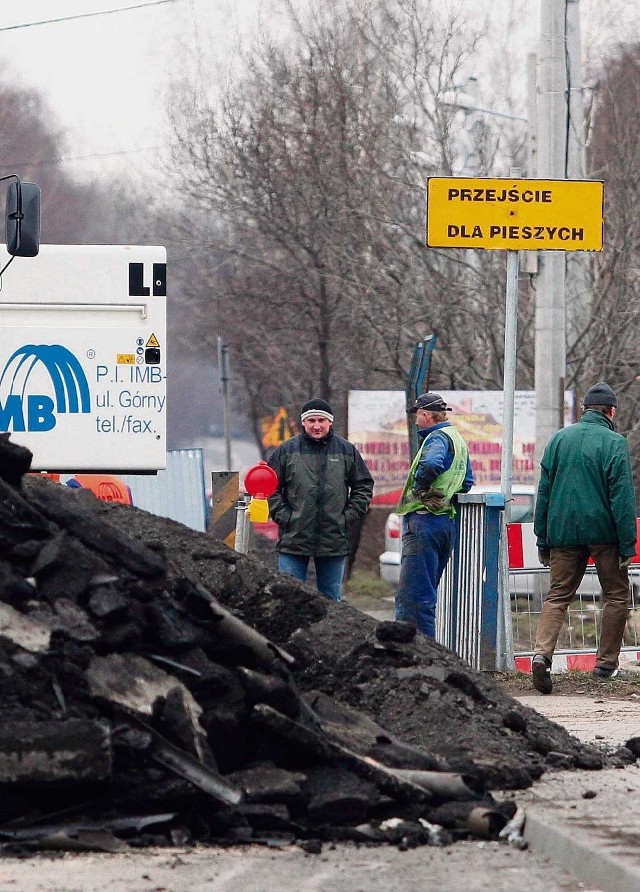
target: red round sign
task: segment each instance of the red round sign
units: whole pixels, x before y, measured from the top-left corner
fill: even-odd
[[[245,476],[244,483],[246,491],[251,497],[265,499],[274,494],[278,484],[278,480],[276,472],[264,461],[260,461],[249,470]]]

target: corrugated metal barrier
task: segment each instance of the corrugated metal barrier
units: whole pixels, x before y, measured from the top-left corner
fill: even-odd
[[[443,576],[439,590],[436,620],[436,639],[451,649],[477,669],[513,668],[513,653],[510,616],[503,592],[507,591],[506,579],[507,575],[506,536],[504,529],[504,497],[498,493],[458,495],[458,513],[456,521],[456,539],[452,556]]]
[[[170,518],[196,530],[205,532],[207,524],[207,511],[205,487],[203,450],[199,448],[167,450],[167,467],[154,475],[121,475],[121,479],[130,487],[134,506],[160,516]]]

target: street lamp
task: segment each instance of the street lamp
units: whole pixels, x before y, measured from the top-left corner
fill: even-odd
[[[460,110],[468,112],[478,112],[484,114],[527,123],[528,119],[523,117],[480,107],[476,105],[473,97],[468,94],[461,91],[448,91],[443,94],[439,104],[445,107],[449,107],[455,110]]]
[[[478,79],[474,76],[470,76],[464,86],[443,93],[439,101],[439,105],[444,108],[463,112],[465,116],[464,130],[467,154],[459,168],[458,175],[469,176],[476,176],[478,167],[477,156],[477,141],[473,132],[479,123],[480,116],[489,116],[528,123],[528,118],[482,107],[478,103]]]

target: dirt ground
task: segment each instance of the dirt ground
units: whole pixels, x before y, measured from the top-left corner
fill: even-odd
[[[548,753],[559,753],[571,763],[586,768],[601,764],[600,755],[577,745],[578,741],[537,713],[515,702],[507,691],[487,675],[475,672],[447,649],[420,635],[407,642],[379,642],[376,621],[351,605],[331,603],[310,588],[273,572],[267,560],[238,556],[231,563],[219,544],[207,536],[138,510],[103,503],[97,508],[118,528],[167,552],[171,574],[183,574],[199,581],[226,606],[296,658],[295,681],[302,691],[317,690],[365,713],[402,740],[446,760],[452,771],[480,771],[494,789],[513,790],[525,788],[544,771]],[[368,514],[358,557],[362,567],[366,559],[377,558],[384,543],[381,535],[387,511]],[[269,556],[273,568],[273,545]]]
[[[562,725],[573,735],[586,743],[597,745],[612,750],[625,745],[630,739],[637,738],[640,731],[640,698],[618,699],[614,697],[594,697],[582,694],[578,695],[542,696],[534,691],[516,697],[520,703],[543,714],[552,721]]]
[[[295,680],[302,691],[319,690],[362,710],[399,737],[445,759],[455,771],[477,770],[508,798],[516,797],[561,756],[585,779],[604,764],[601,752],[573,737],[539,713],[513,699],[512,680],[475,673],[447,650],[425,639],[384,643],[376,636],[377,622],[347,604],[332,604],[312,590],[273,573],[266,564],[232,553],[210,538],[141,511],[100,503],[94,508],[118,528],[167,555],[170,576],[186,575],[200,582],[235,613],[299,659]],[[0,861],[0,891],[103,892],[213,892],[238,892],[242,890],[300,892],[422,892],[426,887],[444,892],[507,892],[524,887],[530,892],[577,892],[585,886],[533,853],[493,841],[474,841],[403,851],[392,845],[377,847],[325,843],[318,854],[309,854],[299,847],[183,848],[131,851],[115,854],[74,853],[5,857]],[[385,514],[372,514],[368,522],[378,529],[363,536],[360,566],[377,565]]]
[[[589,672],[572,671],[553,675],[553,697],[582,697],[591,699],[627,701],[631,703],[635,702],[640,705],[640,673],[630,672],[628,677],[623,680],[616,680],[598,681],[594,680]],[[536,693],[532,688],[531,678],[528,674],[518,673],[511,674],[505,673],[493,673],[492,676],[502,689],[514,697]]]

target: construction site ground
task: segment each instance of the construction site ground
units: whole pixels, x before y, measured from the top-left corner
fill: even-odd
[[[441,892],[511,892],[520,888],[533,892],[597,892],[629,892],[640,889],[640,842],[635,816],[640,798],[640,767],[634,766],[597,772],[572,771],[547,773],[530,789],[517,795],[526,812],[525,837],[529,846],[524,851],[502,842],[468,841],[445,847],[422,847],[404,852],[393,846],[324,845],[320,853],[310,854],[297,847],[267,847],[144,849],[115,854],[71,853],[34,854],[28,857],[4,857],[0,863],[0,892],[19,890],[57,892],[251,892],[422,892],[427,888]],[[505,675],[503,682],[519,700],[561,724],[583,741],[613,749],[639,733],[640,699],[633,682],[596,686],[587,676],[557,677],[555,694],[545,697],[531,690],[526,677]]]
[[[426,846],[405,850],[393,844],[373,845],[324,842],[314,847],[279,843],[276,837],[267,844],[224,847],[199,844],[161,848],[132,848],[114,853],[29,851],[0,858],[0,892],[16,890],[58,892],[236,892],[426,892],[511,892],[522,889],[531,892],[623,892],[640,891],[640,860],[635,815],[640,794],[640,763],[627,759],[626,767],[597,770],[546,771],[531,787],[513,793],[520,810],[526,814],[521,845],[477,838],[441,847]],[[545,697],[532,690],[529,678],[521,675],[502,675],[495,678],[507,693],[561,725],[582,740],[612,753],[628,739],[638,736],[640,689],[634,679],[598,685],[586,674],[556,677],[554,694]],[[199,561],[212,572],[220,569],[204,549],[176,527],[126,511],[112,518],[130,527],[137,525],[143,538],[148,524],[150,536],[172,542],[172,559],[196,570]],[[470,742],[475,744],[485,734],[482,711],[470,712],[465,729]],[[393,700],[403,708],[412,702],[421,723],[428,722],[429,711],[419,712],[419,703],[394,682]],[[355,611],[345,612],[349,619],[336,633],[346,647],[351,626],[359,626],[366,620]],[[323,635],[337,631],[325,621]],[[373,559],[379,546],[368,545]],[[433,729],[424,738],[438,738]]]

